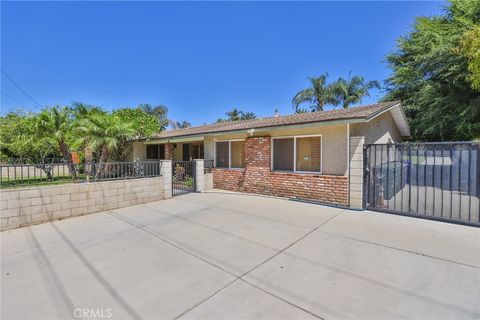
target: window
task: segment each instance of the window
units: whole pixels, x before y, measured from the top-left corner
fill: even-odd
[[[245,141],[232,141],[230,142],[231,152],[231,167],[234,168],[244,168],[245,166]]]
[[[216,167],[225,168],[229,168],[229,142],[227,141],[225,142],[216,142]]]
[[[285,139],[274,139],[274,144],[273,148],[274,152],[273,159],[273,170],[280,170],[293,171],[294,167],[294,138],[287,138]]]
[[[300,137],[277,138],[273,139],[273,154],[272,169],[274,170],[278,170],[300,172],[321,172],[321,136],[298,136]]]
[[[321,145],[320,137],[300,137],[296,139],[296,171],[319,172],[321,171],[320,162],[321,156],[320,143]]]
[[[232,140],[230,141],[218,141],[215,143],[216,161],[216,167],[223,168],[245,168],[245,140]]]
[[[158,145],[147,145],[146,148],[146,158],[149,159],[158,159],[159,155],[159,150]]]
[[[156,145],[147,145],[146,148],[146,158],[149,159],[154,159],[156,160],[161,159],[165,159],[165,145],[163,144],[158,144]]]

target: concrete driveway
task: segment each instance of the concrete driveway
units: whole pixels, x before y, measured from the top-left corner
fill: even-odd
[[[371,212],[359,212],[266,197],[229,193],[211,192],[200,194],[187,194],[167,200],[40,225],[1,233],[1,319],[133,318],[168,319],[254,319],[258,318],[281,319],[306,318],[338,319],[445,318],[480,318],[480,229],[417,219]]]

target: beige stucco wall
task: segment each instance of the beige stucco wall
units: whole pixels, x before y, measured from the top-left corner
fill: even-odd
[[[348,171],[348,132],[347,125],[332,125],[330,126],[320,126],[291,129],[287,129],[263,130],[259,132],[254,132],[252,136],[269,136],[273,137],[292,136],[311,135],[322,134],[322,174],[346,175]],[[250,136],[247,134],[226,134],[222,135],[217,135],[213,137],[205,137],[204,144],[205,159],[209,160],[214,159],[214,141],[219,140],[242,139]]]
[[[145,160],[146,158],[146,144],[145,146],[144,142],[135,142],[133,145],[132,149],[132,153],[128,156],[128,160],[131,161]]]
[[[386,112],[370,121],[365,123],[361,123],[351,124],[350,129],[350,136],[365,136],[365,144],[384,143],[388,143],[390,138],[394,142],[401,142],[401,136],[397,127],[394,121],[390,112]]]

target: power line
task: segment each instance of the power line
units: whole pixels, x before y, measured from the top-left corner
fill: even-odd
[[[1,71],[5,76],[8,80],[9,80],[26,96],[38,106],[41,108],[42,106],[26,92],[6,73],[2,67]]]
[[[22,102],[21,102],[17,99],[11,96],[5,92],[6,91],[1,90],[1,93],[12,100],[18,103],[20,107],[25,108],[25,106],[23,106]]]

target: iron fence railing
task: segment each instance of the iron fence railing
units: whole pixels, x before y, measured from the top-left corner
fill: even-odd
[[[181,194],[192,192],[196,191],[196,165],[195,161],[172,161],[172,195],[175,196]]]
[[[41,163],[19,164],[0,164],[0,187],[4,188],[20,186],[27,186],[45,184],[72,182],[81,182],[130,179],[161,176],[161,161],[143,161],[141,162],[119,162],[67,164],[68,163]]]
[[[476,225],[480,225],[480,144],[475,142],[443,142],[441,143],[410,143],[365,145],[364,154],[365,173],[364,178],[364,203],[367,208],[379,211],[404,214],[420,217]]]
[[[25,157],[21,157],[19,158],[8,158],[5,160],[0,161],[0,164],[29,164],[36,163],[36,161],[32,160],[32,158]],[[66,163],[66,161],[62,158],[51,157],[49,158],[43,158],[41,162],[46,164],[46,163],[50,164],[57,163]]]

